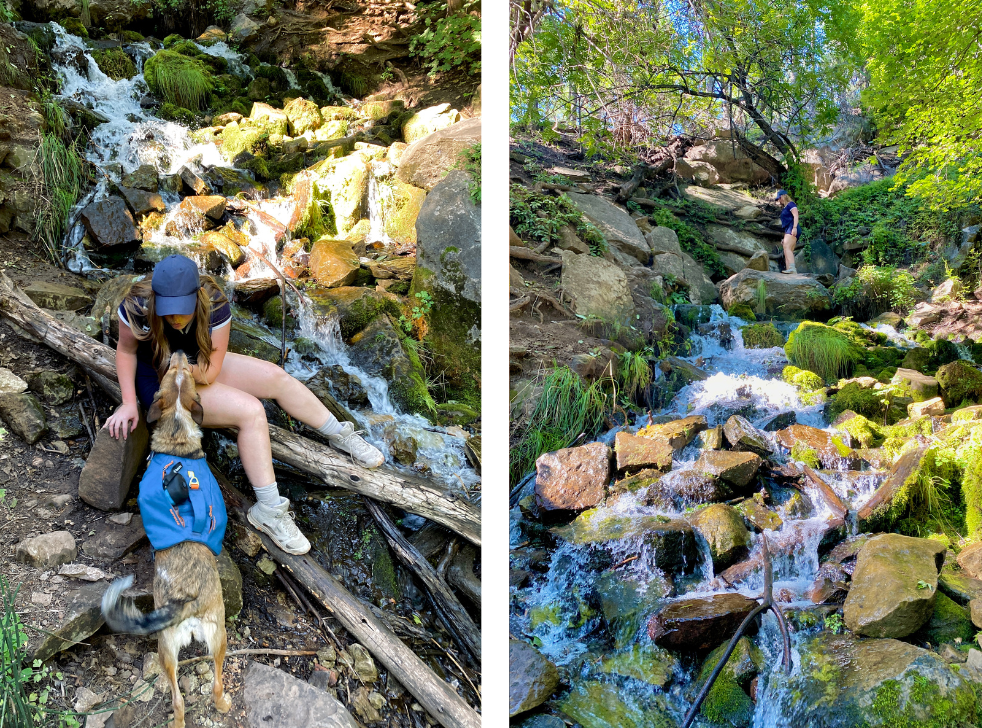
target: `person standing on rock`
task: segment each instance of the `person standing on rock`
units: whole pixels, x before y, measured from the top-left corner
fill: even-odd
[[[796,274],[794,251],[800,235],[799,218],[799,211],[796,204],[785,190],[779,190],[776,200],[784,206],[780,215],[784,235],[782,243],[785,257],[786,268],[783,272],[787,274]]]
[[[262,399],[274,399],[286,413],[326,436],[332,446],[350,454],[356,463],[372,469],[385,461],[382,453],[362,438],[349,421],[342,425],[307,387],[274,364],[227,351],[232,315],[228,300],[210,277],[200,276],[196,264],[186,256],[172,255],[157,263],[151,278],[134,284],[118,309],[120,323],[116,357],[117,371],[123,402],[105,424],[113,438],[126,437],[136,425],[139,416],[137,402],[149,409],[172,352],[182,349],[190,361],[204,413],[202,426],[212,428],[233,427],[238,429],[238,450],[247,478],[256,490],[257,502],[247,513],[250,523],[269,535],[283,551],[293,554],[307,553],[311,545],[294,523],[289,501],[279,495],[274,473],[268,427]]]

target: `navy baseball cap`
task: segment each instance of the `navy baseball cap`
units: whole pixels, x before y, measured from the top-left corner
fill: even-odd
[[[776,200],[780,200],[781,197],[787,194],[786,190],[781,189],[783,190],[779,190],[775,199]]]
[[[175,254],[165,258],[156,264],[152,277],[152,289],[155,294],[155,311],[158,316],[175,315],[189,315],[195,312],[198,292],[200,285],[198,268],[194,262],[185,256]]]

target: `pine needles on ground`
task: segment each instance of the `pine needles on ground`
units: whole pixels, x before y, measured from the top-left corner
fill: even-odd
[[[42,136],[38,152],[41,170],[40,190],[41,204],[37,208],[34,237],[42,243],[52,261],[57,263],[59,259],[58,253],[70,214],[80,195],[84,179],[83,162],[73,142],[67,145],[54,133],[46,133]]]
[[[514,485],[531,470],[540,455],[570,446],[583,433],[591,437],[602,425],[610,400],[608,391],[613,383],[610,377],[604,377],[587,386],[581,378],[567,367],[561,366],[548,371],[543,380],[541,395],[532,413],[520,428],[516,443],[510,450],[510,479]]]
[[[208,94],[212,88],[210,76],[202,63],[194,59],[169,50],[162,50],[146,61],[144,68],[144,76],[152,92],[162,97],[165,101],[193,111],[203,110]]]

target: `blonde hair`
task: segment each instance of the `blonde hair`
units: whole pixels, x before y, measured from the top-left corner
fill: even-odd
[[[133,284],[123,300],[122,304],[128,321],[132,324],[139,316],[146,319],[149,330],[144,332],[139,326],[131,327],[135,338],[140,341],[150,341],[153,353],[153,363],[161,377],[166,372],[172,352],[164,332],[164,319],[155,312],[155,295],[151,286],[151,278],[148,274],[144,279]],[[229,301],[211,276],[201,275],[195,309],[196,340],[199,350],[197,361],[204,370],[210,365],[210,356],[213,350],[211,339],[211,315],[214,304],[223,305]]]

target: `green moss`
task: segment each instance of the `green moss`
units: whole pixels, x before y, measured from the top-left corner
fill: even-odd
[[[801,442],[795,442],[790,453],[790,458],[795,461],[800,462],[816,470],[821,467],[816,450],[808,446]]]
[[[272,178],[265,160],[262,157],[256,156],[238,165],[243,169],[251,171],[257,180],[264,181],[272,180]]]
[[[222,132],[221,136],[222,140],[221,151],[226,160],[231,161],[243,151],[258,156],[264,155],[267,147],[269,136],[267,130],[248,124],[241,123],[227,125]],[[272,171],[267,169],[264,164],[263,179],[269,179],[273,178]]]
[[[866,448],[871,448],[878,447],[884,441],[884,436],[879,426],[864,416],[858,413],[854,416],[836,426],[839,429],[849,434],[854,441],[859,442],[861,447]]]
[[[914,675],[909,690],[905,691],[902,683],[896,680],[884,681],[877,690],[870,708],[870,719],[866,724],[871,728],[957,728],[964,725],[976,725],[976,710],[977,698],[974,690],[967,678],[956,692],[942,696],[939,685],[922,675]]]
[[[163,119],[171,121],[175,121],[191,125],[195,120],[195,114],[188,109],[169,103],[164,103],[157,114]]]
[[[167,102],[196,111],[201,110],[213,85],[210,72],[200,61],[169,50],[163,50],[148,59],[144,66],[144,76],[151,91]]]
[[[264,64],[253,70],[256,78],[262,78],[267,79],[270,83],[270,88],[274,94],[283,94],[290,90],[290,85],[288,77],[281,67]]]
[[[145,41],[145,37],[139,32],[131,30],[124,30],[121,34],[122,40],[127,43],[139,43]]]
[[[741,328],[741,332],[745,348],[752,349],[758,349],[784,346],[784,338],[772,323],[768,322],[746,326]]]
[[[752,721],[754,706],[744,688],[764,666],[764,657],[760,650],[746,637],[740,639],[701,707],[702,715],[714,723],[729,726],[748,726]],[[725,643],[718,647],[708,656],[701,669],[698,682],[702,684],[707,680],[723,655],[727,646]]]
[[[933,644],[938,645],[959,641],[967,643],[973,639],[976,631],[970,620],[969,609],[958,604],[944,594],[939,591],[936,596],[934,613],[929,623],[921,630],[924,637]]]
[[[756,316],[752,308],[749,304],[741,303],[737,303],[729,308],[726,313],[730,316],[735,316],[746,321],[756,321]]]
[[[195,58],[205,55],[197,46],[193,41],[187,40],[181,40],[171,45],[168,49],[171,51],[188,57]]]
[[[102,72],[114,80],[130,79],[137,74],[136,66],[130,57],[120,48],[108,48],[92,51],[91,55]]]
[[[463,426],[473,423],[480,418],[480,413],[473,409],[458,403],[441,403],[436,405],[437,413],[438,411],[440,423],[453,424]]]
[[[841,377],[848,376],[856,365],[863,359],[863,351],[847,334],[832,327],[815,322],[805,321],[800,324],[797,329],[790,334],[785,349],[789,362],[793,365],[816,373],[826,381],[834,381]]]
[[[955,361],[941,366],[938,370],[936,375],[945,404],[949,407],[956,407],[966,403],[976,403],[982,399],[982,372],[966,362],[960,361]]]
[[[884,397],[876,390],[864,388],[855,382],[850,382],[835,394],[831,396],[826,407],[826,415],[830,420],[834,420],[844,411],[851,410],[871,420],[878,421],[884,420],[888,407]]]
[[[184,38],[178,34],[172,34],[167,36],[163,40],[163,45],[165,49],[169,49],[174,45],[184,40]]]
[[[786,383],[791,384],[800,390],[807,391],[814,391],[824,388],[824,383],[818,375],[812,372],[800,369],[794,366],[786,366],[782,371],[782,378]]]
[[[59,24],[70,34],[83,38],[88,38],[89,36],[88,30],[78,18],[70,17],[60,21]]]

